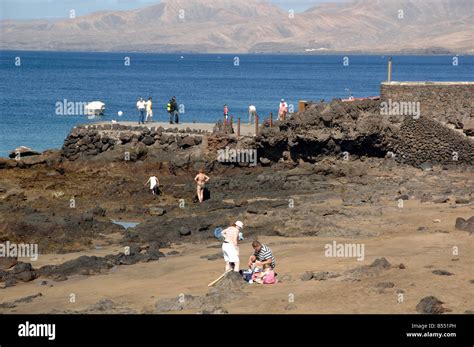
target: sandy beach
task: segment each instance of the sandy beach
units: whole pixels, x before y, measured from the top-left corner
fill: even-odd
[[[201,205],[193,203],[184,211],[176,207],[179,196],[192,197],[191,174],[162,178],[163,196],[154,198],[140,188],[142,178],[150,168],[146,161],[134,171],[115,165],[68,171],[64,176],[54,177],[49,169],[0,171],[2,184],[24,188],[25,198],[19,203],[12,195],[2,208],[11,203],[30,204],[47,213],[54,209],[56,217],[64,213],[84,215],[96,204],[108,212],[94,216],[95,221],[109,225],[102,231],[89,235],[79,231],[80,238],[67,241],[68,253],[58,252],[60,239],[48,241],[50,250],[40,255],[38,261],[18,260],[31,263],[36,270],[48,265],[58,265],[86,256],[102,257],[123,252],[128,239],[141,239],[143,244],[170,238],[160,249],[165,256],[156,261],[115,266],[89,275],[74,274],[56,277],[41,276],[26,283],[18,282],[14,287],[2,289],[2,313],[71,313],[75,312],[104,313],[198,313],[209,306],[188,307],[178,299],[182,296],[205,297],[209,290],[207,284],[220,275],[224,268],[220,243],[213,238],[212,228],[239,219],[244,220],[246,240],[240,245],[243,263],[252,252],[251,241],[257,238],[271,247],[277,259],[278,285],[246,284],[243,288],[235,289],[241,296],[219,302],[228,313],[416,313],[416,306],[423,297],[432,295],[440,299],[453,314],[474,310],[471,292],[474,278],[471,270],[474,266],[472,235],[454,227],[457,217],[469,218],[472,213],[472,204],[456,203],[456,197],[467,192],[462,185],[473,178],[471,172],[421,172],[416,168],[391,169],[390,173],[379,171],[385,160],[376,159],[363,164],[369,168],[365,176],[330,178],[312,173],[311,166],[303,166],[293,173],[300,179],[294,189],[283,193],[273,185],[254,190],[251,183],[257,181],[255,173],[222,175],[243,188],[236,199],[226,187],[219,188],[221,174],[213,175],[212,196],[222,191],[224,198],[218,204],[208,201]],[[442,203],[409,198],[401,209],[395,197],[399,188],[398,180],[408,187],[413,184],[434,194],[441,194],[449,186],[454,192]],[[325,256],[325,246],[334,242],[363,244],[365,248],[364,260]],[[193,231],[188,237],[176,233],[189,218],[201,224],[201,215],[213,225],[203,232]],[[342,190],[345,185],[356,196],[377,191],[382,195],[375,204],[351,202]],[[354,275],[351,271],[371,264],[384,257],[391,267]],[[44,204],[44,187],[53,182],[56,190],[59,183],[65,195],[56,199],[50,191]],[[135,229],[125,230],[110,223],[110,219],[141,222]],[[110,188],[119,175],[124,178],[129,188],[110,195]],[[308,272],[338,274],[335,278],[302,280]],[[182,306],[168,311],[161,311],[159,300],[175,300]],[[73,192],[78,198],[77,210],[62,208]],[[170,236],[160,235],[160,231],[149,225],[161,225],[166,229],[175,226]],[[157,206],[167,209],[166,215],[151,216],[149,210]],[[43,294],[27,302],[14,302],[19,299],[39,293]],[[316,179],[310,191],[301,186],[302,182]],[[433,274],[435,270],[449,271],[450,276]],[[287,199],[293,199],[296,207],[288,208]],[[352,165],[341,161],[333,164],[342,167]],[[89,189],[91,180],[95,181],[95,190]],[[75,294],[75,303],[70,302],[70,294]],[[457,256],[452,247],[458,247]]]

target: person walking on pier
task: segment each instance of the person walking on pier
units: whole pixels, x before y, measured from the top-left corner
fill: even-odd
[[[139,113],[139,120],[138,124],[144,124],[145,112],[146,103],[142,97],[137,101],[137,102],[136,106]]]
[[[248,111],[249,118],[248,123],[249,125],[255,122],[256,116],[257,115],[256,106],[252,105],[250,105]],[[253,122],[252,120],[253,117]]]
[[[286,115],[288,111],[288,104],[284,101],[286,100],[282,98],[279,106],[278,119],[280,121],[284,121],[286,117]]]
[[[223,114],[224,114],[225,123],[228,123],[228,117],[229,109],[227,104],[224,104]]]
[[[173,96],[171,100],[168,102],[167,106],[167,110],[169,114],[169,118],[170,124],[175,124],[173,123],[179,124],[179,116],[178,107],[175,96]]]
[[[146,103],[146,116],[145,121],[148,125],[148,118],[150,118],[150,123],[152,123],[153,114],[152,107],[152,97],[149,97],[147,102]]]

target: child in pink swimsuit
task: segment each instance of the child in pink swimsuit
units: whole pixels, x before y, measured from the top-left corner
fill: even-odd
[[[262,279],[263,284],[275,284],[276,282],[275,274],[274,271],[270,265],[271,264],[267,264],[264,266],[264,270],[263,274]]]
[[[265,264],[263,272],[262,270],[261,272],[259,268],[255,268],[252,278],[253,283],[266,284],[275,284],[276,282],[275,274],[272,268],[269,264]]]

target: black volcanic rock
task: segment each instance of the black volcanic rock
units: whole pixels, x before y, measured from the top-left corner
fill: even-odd
[[[447,311],[443,306],[443,302],[441,301],[437,298],[433,296],[429,296],[424,298],[417,304],[416,308],[417,312],[424,314],[441,314]]]

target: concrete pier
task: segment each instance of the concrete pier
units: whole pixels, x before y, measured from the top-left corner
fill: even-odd
[[[187,123],[171,124],[168,122],[156,122],[150,123],[143,125],[138,125],[138,122],[126,121],[119,121],[115,124],[134,127],[132,126],[140,127],[145,126],[153,128],[156,127],[156,128],[161,127],[165,129],[177,129],[182,130],[189,128],[192,130],[199,130],[208,132],[212,132],[213,128],[216,125],[213,123]],[[240,136],[251,136],[255,135],[255,125],[253,124],[249,125],[245,122],[241,122],[240,127]],[[103,122],[91,123],[94,125],[108,125],[113,123],[109,121],[107,122]],[[237,132],[237,123],[234,122],[233,127],[235,135]]]

